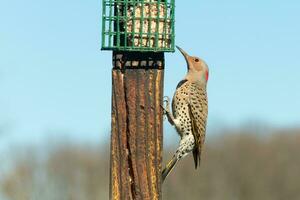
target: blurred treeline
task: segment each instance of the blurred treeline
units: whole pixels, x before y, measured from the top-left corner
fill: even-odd
[[[253,132],[245,131],[226,132],[212,137],[208,137],[200,168],[195,172],[191,155],[179,163],[177,167],[170,175],[163,186],[163,200],[197,200],[201,199],[210,200],[300,200],[300,131],[291,130],[289,131],[279,131],[266,135],[260,135]],[[108,147],[90,146],[86,147],[78,145],[65,144],[59,145],[46,153],[42,154],[36,149],[27,150],[14,156],[15,164],[4,177],[0,178],[1,194],[9,200],[101,200],[108,199],[109,183],[109,162]],[[164,157],[165,162],[171,157],[172,153],[166,153]],[[174,151],[175,146],[163,151],[170,152]]]

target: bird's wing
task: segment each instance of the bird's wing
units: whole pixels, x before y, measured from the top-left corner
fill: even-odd
[[[188,107],[189,107],[189,113],[191,118],[192,130],[193,135],[195,140],[195,146],[193,151],[193,155],[195,164],[195,169],[200,164],[201,150],[202,150],[205,138],[206,127],[207,113],[208,109],[207,108],[207,101],[206,90],[199,87],[191,86],[192,87],[190,91]]]

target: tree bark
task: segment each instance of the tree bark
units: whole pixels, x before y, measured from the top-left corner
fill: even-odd
[[[135,52],[113,52],[112,89],[112,113],[111,154],[110,189],[110,199],[117,200],[161,200],[162,135],[163,129],[162,116],[163,112],[161,108],[163,96],[164,58],[164,53],[157,53],[151,52],[147,53]]]

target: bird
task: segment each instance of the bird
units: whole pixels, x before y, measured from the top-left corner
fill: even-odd
[[[201,153],[204,144],[208,112],[208,106],[207,91],[206,89],[209,76],[209,69],[205,61],[196,56],[189,56],[184,50],[178,46],[175,47],[181,52],[185,59],[187,64],[187,73],[183,79],[178,84],[176,88],[175,93],[172,99],[172,113],[170,109],[170,97],[165,97],[163,108],[166,116],[170,124],[175,127],[176,130],[180,137],[179,147],[177,149],[172,158],[167,164],[162,173],[162,181],[164,181],[179,160],[183,158],[191,152],[193,153],[194,162],[196,170],[199,165],[200,165]]]

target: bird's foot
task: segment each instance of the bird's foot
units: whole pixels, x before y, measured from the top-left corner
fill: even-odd
[[[161,107],[163,110],[164,120],[166,117],[167,116],[168,116],[170,112],[170,98],[168,96],[164,96],[163,105],[161,105]]]

